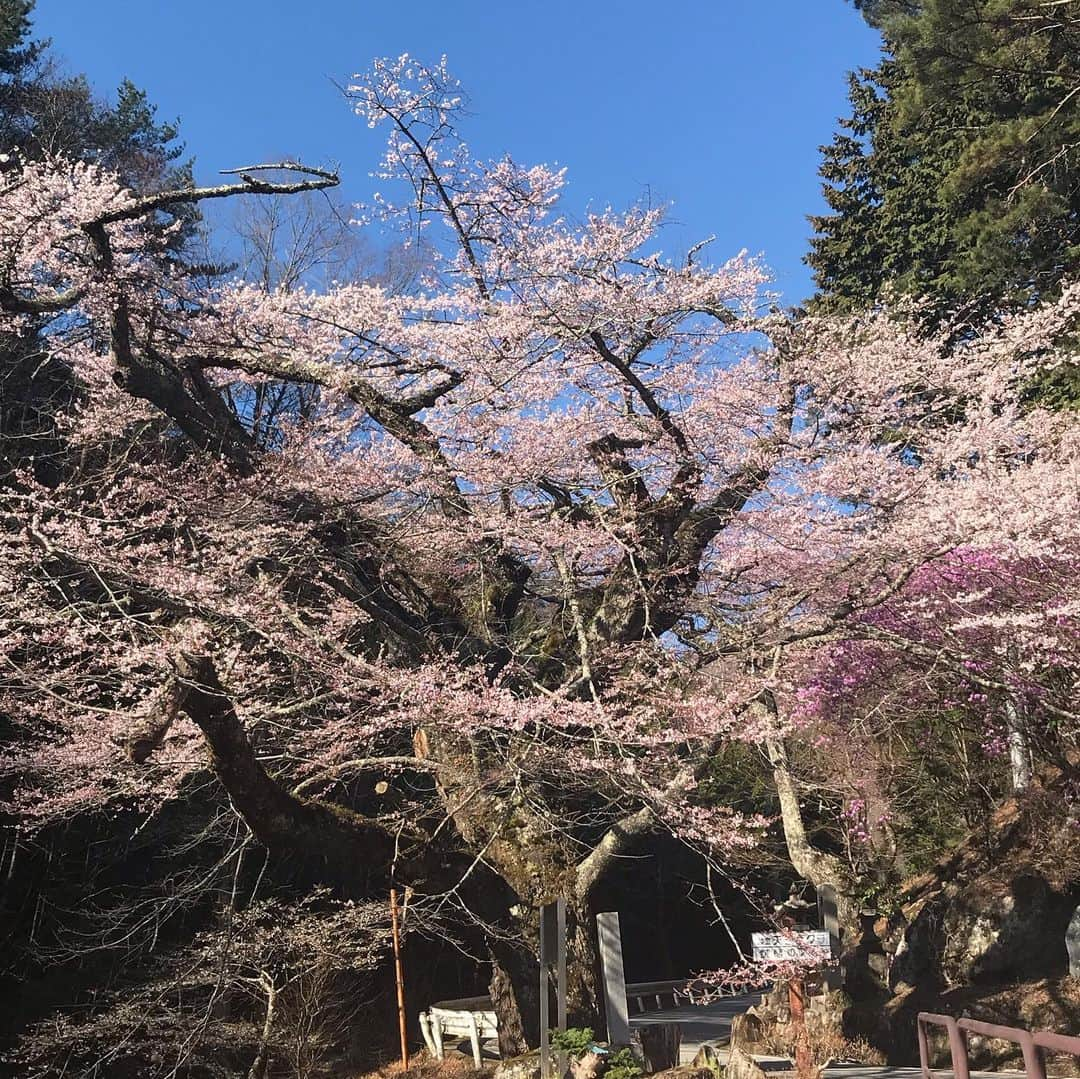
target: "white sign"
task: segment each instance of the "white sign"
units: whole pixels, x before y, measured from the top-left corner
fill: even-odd
[[[752,933],[753,957],[755,961],[804,961],[819,958],[824,961],[830,957],[831,953],[829,932],[822,930],[804,930],[787,933]]]

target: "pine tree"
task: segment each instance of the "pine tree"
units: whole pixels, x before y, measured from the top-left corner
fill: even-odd
[[[936,182],[951,146],[939,130],[907,134],[896,129],[894,95],[904,72],[894,60],[886,59],[876,69],[865,69],[848,77],[852,116],[840,121],[841,128],[831,144],[822,148],[823,191],[832,213],[810,218],[815,231],[807,261],[813,267],[819,290],[814,306],[827,310],[853,310],[875,302],[887,285],[922,295],[939,293],[942,268],[948,258],[948,236],[952,213]]]
[[[886,56],[877,68],[851,77],[851,115],[823,154],[821,174],[831,213],[810,218],[815,232],[808,257],[819,291],[812,304],[819,309],[852,309],[877,301],[885,287],[930,298],[933,322],[955,311],[974,324],[1056,294],[1062,282],[1080,269],[1080,0],[1049,6],[1034,0],[926,0],[917,4],[882,0],[858,4],[869,21],[883,31]]]
[[[9,78],[17,74],[34,60],[41,48],[40,44],[29,43],[30,17],[34,0],[0,0],[0,77]]]

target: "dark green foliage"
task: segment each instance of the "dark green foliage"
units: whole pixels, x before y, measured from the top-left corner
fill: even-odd
[[[604,1079],[637,1079],[644,1074],[642,1066],[635,1057],[630,1047],[624,1046],[615,1050],[609,1055],[607,1067],[604,1073]]]
[[[853,4],[863,15],[871,25],[880,26],[883,19],[900,14],[912,14],[918,12],[919,0],[853,0]]]
[[[898,849],[898,875],[906,877],[927,871],[940,859],[941,853],[956,846],[971,830],[984,824],[1009,791],[998,762],[981,751],[978,719],[957,708],[938,708],[918,718],[909,734],[912,740],[896,738],[888,751],[895,768],[890,795],[896,813],[894,828]],[[938,746],[938,752],[925,752],[927,745]]]
[[[0,77],[9,78],[16,75],[35,60],[42,46],[29,41],[30,23],[29,17],[33,6],[33,0],[0,0]]]
[[[731,742],[721,747],[709,759],[696,787],[695,799],[705,805],[723,805],[742,813],[775,816],[779,809],[771,771],[763,756],[755,747],[739,742]]]
[[[883,30],[887,54],[878,67],[851,76],[852,113],[823,154],[821,173],[831,213],[810,219],[815,231],[808,257],[819,291],[812,304],[816,310],[851,310],[878,301],[886,287],[931,298],[930,319],[936,323],[952,310],[973,324],[1053,295],[1080,265],[1080,0],[1049,6],[1034,0],[926,0],[920,3],[859,3],[869,21]]]
[[[552,1030],[550,1034],[550,1042],[553,1048],[566,1052],[576,1057],[583,1055],[595,1042],[593,1029],[589,1027],[582,1028],[572,1027],[564,1031]]]
[[[611,1049],[604,1057],[603,1079],[639,1079],[643,1074],[643,1068],[628,1045]],[[595,1043],[593,1029],[587,1028],[570,1028],[565,1031],[550,1031],[550,1041],[554,1049],[566,1052],[575,1058],[583,1056]]]
[[[21,135],[17,146],[27,157],[61,153],[94,161],[119,172],[127,184],[138,190],[152,190],[167,184],[172,187],[186,173],[188,167],[174,165],[184,148],[175,142],[179,130],[175,124],[157,122],[156,107],[149,103],[145,93],[125,79],[118,88],[115,105],[97,98],[84,76],[65,76],[48,67],[39,72],[35,81],[24,86],[20,101],[21,115],[8,118],[13,130]]]
[[[936,125],[904,131],[896,125],[894,97],[907,78],[896,60],[887,59],[877,68],[850,75],[849,94],[853,110],[830,145],[822,148],[824,195],[833,213],[810,218],[815,231],[807,261],[814,270],[819,292],[813,303],[818,310],[854,311],[878,300],[887,285],[906,293],[940,299],[943,311],[957,299],[946,283],[954,243],[952,234],[962,210],[948,198],[939,181],[958,151],[959,134],[950,134],[949,127],[963,128],[959,110]]]
[[[31,19],[35,0],[0,0],[0,153],[16,152],[29,157],[60,154],[96,161],[119,172],[134,189],[143,191],[181,183],[189,177],[190,165],[176,165],[184,150],[177,142],[177,124],[158,122],[155,108],[141,90],[125,79],[118,88],[115,104],[98,99],[85,76],[67,74],[48,53],[47,42],[32,41]]]

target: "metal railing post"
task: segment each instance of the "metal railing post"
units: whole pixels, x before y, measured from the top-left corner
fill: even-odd
[[[954,1079],[970,1079],[966,1040],[961,1032],[956,1019],[950,1016],[927,1013],[919,1013],[917,1019],[919,1039],[920,1058],[924,1079],[933,1079],[933,1073],[929,1064],[929,1047],[924,1024],[932,1024],[945,1027],[948,1036],[953,1075]]]
[[[917,1018],[917,1038],[922,1076],[922,1079],[932,1079],[929,1056],[929,1049],[924,1014],[920,1013]]]
[[[1026,1030],[985,1023],[963,1017],[957,1022],[961,1030],[994,1039],[1009,1041],[1020,1046],[1024,1057],[1025,1071],[1028,1079],[1046,1079],[1044,1065],[1041,1053],[1032,1034]],[[1077,1043],[1077,1048],[1080,1048],[1080,1039],[1071,1039]]]
[[[949,1016],[922,1012],[917,1015],[917,1037],[923,1079],[935,1079],[931,1067],[927,1025],[946,1027],[949,1039],[954,1079],[970,1079],[967,1038],[969,1033],[992,1039],[1006,1041],[1021,1046],[1027,1079],[1046,1079],[1045,1063],[1043,1057],[1044,1050],[1069,1054],[1080,1058],[1080,1037],[1044,1031],[1033,1033],[1024,1029],[1002,1026],[966,1018],[957,1020]]]

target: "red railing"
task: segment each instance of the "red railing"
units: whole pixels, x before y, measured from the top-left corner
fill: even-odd
[[[917,1032],[921,1067],[923,1079],[936,1079],[930,1065],[927,1025],[944,1026],[948,1036],[954,1079],[970,1079],[967,1038],[969,1033],[1013,1043],[1021,1046],[1027,1079],[1046,1079],[1043,1051],[1048,1050],[1080,1057],[1080,1037],[1063,1035],[1045,1031],[1035,1032],[962,1018],[958,1019],[948,1016],[929,1013],[918,1013]]]

